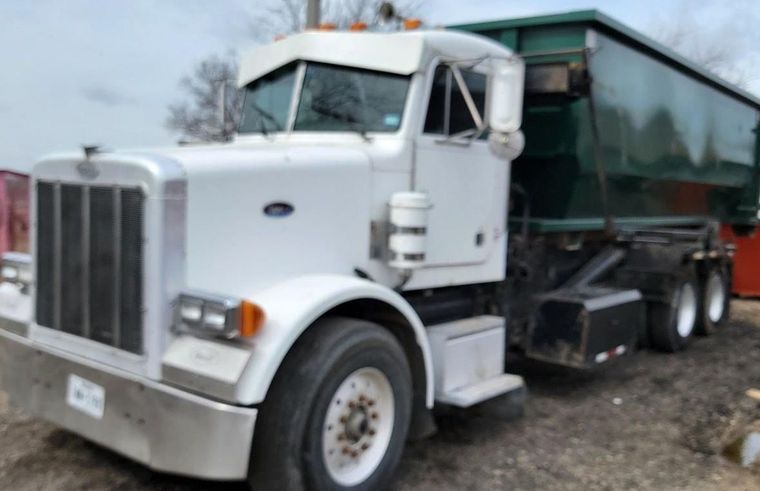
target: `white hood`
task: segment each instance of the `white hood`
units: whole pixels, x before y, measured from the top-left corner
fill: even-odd
[[[370,162],[365,153],[352,149],[319,146],[250,148],[227,146],[180,148],[163,153],[178,161],[186,171],[187,181],[186,283],[189,288],[245,297],[260,288],[294,276],[325,273],[353,274],[353,268],[364,268],[369,260]]]

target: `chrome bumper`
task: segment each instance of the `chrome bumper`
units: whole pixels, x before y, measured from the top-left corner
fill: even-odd
[[[159,383],[32,344],[27,339],[0,329],[0,376],[2,387],[14,404],[75,433],[159,471],[209,479],[229,480],[244,479],[248,470],[252,439],[257,410],[220,403]],[[105,388],[105,409],[102,419],[97,419],[73,408],[66,403],[68,374],[73,374]]]

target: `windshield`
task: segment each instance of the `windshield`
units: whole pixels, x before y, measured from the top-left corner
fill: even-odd
[[[410,78],[393,74],[315,63],[307,63],[304,70],[299,70],[299,64],[290,64],[246,86],[240,133],[267,133],[275,131],[322,131],[327,132],[354,131],[362,133],[371,132],[396,132],[401,124]],[[296,106],[292,100],[295,86],[302,86]],[[289,114],[295,106],[295,117]]]
[[[296,78],[296,65],[292,64],[279,69],[253,82],[246,87],[243,106],[243,111],[239,129],[240,133],[260,132],[265,134],[274,131],[283,131],[287,126],[294,85]]]

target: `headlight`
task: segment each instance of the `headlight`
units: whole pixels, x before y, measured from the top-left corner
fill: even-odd
[[[248,337],[258,332],[263,325],[265,318],[263,310],[256,305],[245,300],[197,292],[185,292],[180,295],[176,306],[174,327],[175,331],[222,337],[230,339],[241,336]]]
[[[3,282],[8,282],[18,284],[25,287],[32,283],[31,262],[31,257],[27,254],[15,252],[9,252],[2,255],[2,262],[0,266],[0,277]]]
[[[181,320],[192,324],[201,322],[203,314],[203,301],[185,297],[180,300],[180,312]]]

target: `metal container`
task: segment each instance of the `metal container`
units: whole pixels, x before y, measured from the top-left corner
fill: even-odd
[[[696,224],[715,219],[734,224],[756,224],[758,219],[758,124],[760,100],[718,78],[665,47],[594,10],[564,14],[455,26],[460,29],[488,36],[512,48],[527,60],[524,130],[527,142],[525,152],[513,165],[513,180],[528,192],[531,229],[543,232],[584,231],[631,226],[674,226]],[[521,211],[514,209],[512,223],[517,228],[523,219]]]
[[[586,287],[555,291],[542,296],[535,323],[530,326],[527,339],[526,355],[532,358],[575,368],[589,368],[608,361],[612,358],[634,351],[645,314],[641,293],[637,290],[625,290],[613,288],[584,286]]]
[[[736,247],[735,254],[733,259],[734,265],[732,272],[732,292],[737,295],[743,297],[760,297],[760,233],[756,230],[750,235],[736,233],[731,226],[725,225],[721,228],[721,238],[727,242],[733,243]]]
[[[29,179],[27,175],[5,170],[0,170],[0,254],[10,251],[21,252],[29,252]]]

